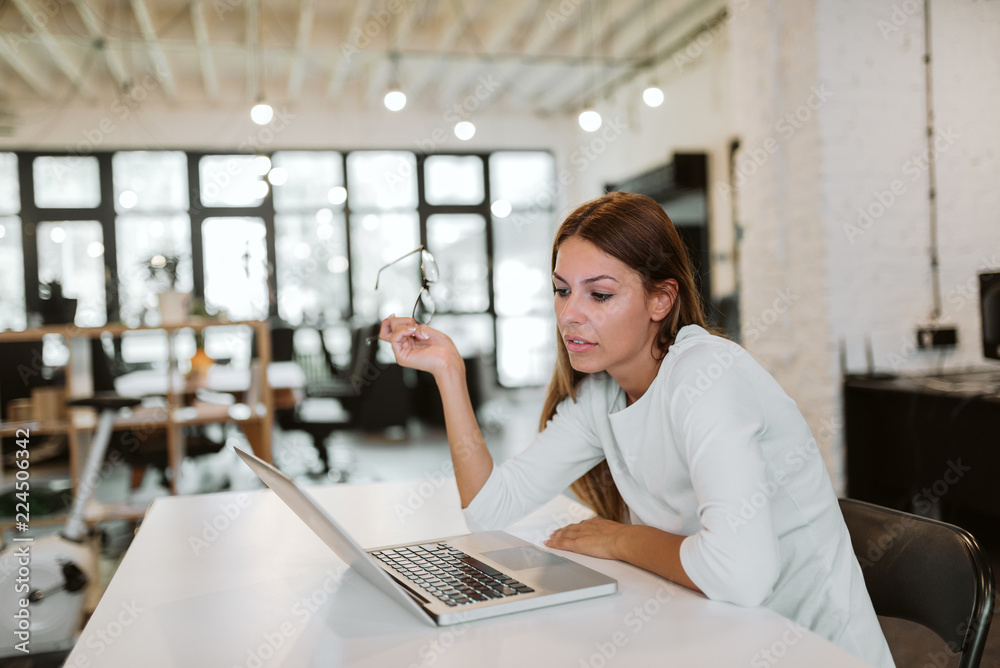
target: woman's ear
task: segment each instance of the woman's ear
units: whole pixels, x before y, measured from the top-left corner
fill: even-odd
[[[649,296],[648,305],[651,319],[656,322],[663,320],[670,312],[678,295],[678,282],[674,279],[668,279],[661,282]]]

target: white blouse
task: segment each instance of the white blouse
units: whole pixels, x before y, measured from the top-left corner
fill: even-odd
[[[694,325],[682,327],[648,390],[629,407],[622,388],[605,372],[588,376],[578,389],[576,402],[567,398],[529,448],[497,467],[464,513],[473,531],[505,528],[550,500],[605,458],[630,514],[631,521],[685,537],[679,553],[686,575],[711,599],[772,609],[878,667],[893,666],[892,658],[875,614],[828,473],[809,428],[793,400],[742,347]]]

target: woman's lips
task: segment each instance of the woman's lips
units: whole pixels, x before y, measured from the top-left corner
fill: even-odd
[[[582,339],[571,337],[566,337],[565,340],[568,352],[580,353],[587,352],[596,347],[596,343],[589,342]]]

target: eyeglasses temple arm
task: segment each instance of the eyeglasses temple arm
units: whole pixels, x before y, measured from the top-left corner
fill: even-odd
[[[375,289],[377,290],[378,288],[381,273],[384,270],[413,254],[419,252],[425,248],[422,244],[414,250],[409,252],[387,264],[380,268],[377,273]]]

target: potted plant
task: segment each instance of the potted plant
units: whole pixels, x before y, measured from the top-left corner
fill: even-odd
[[[64,297],[61,281],[56,279],[40,283],[40,294],[42,298],[40,312],[44,324],[70,324],[74,322],[77,305],[77,299]]]
[[[181,260],[178,255],[156,254],[145,260],[143,264],[147,271],[150,280],[158,289],[158,296],[161,324],[168,325],[181,324],[187,320],[191,296],[191,292],[179,292],[176,288],[178,280],[178,270]]]

